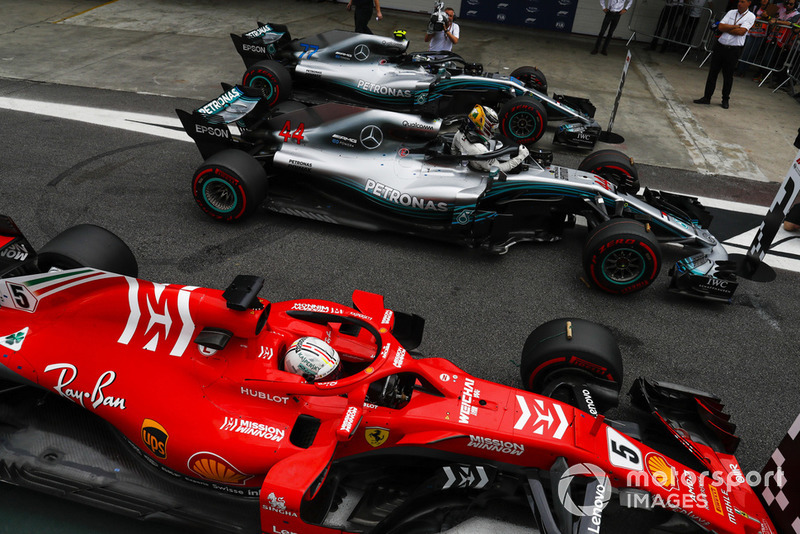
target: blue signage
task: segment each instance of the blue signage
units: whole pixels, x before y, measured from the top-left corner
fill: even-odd
[[[578,0],[461,0],[460,17],[465,19],[520,26],[537,29],[550,30],[571,33]]]

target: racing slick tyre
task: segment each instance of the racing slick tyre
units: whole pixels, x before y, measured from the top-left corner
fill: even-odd
[[[543,136],[547,121],[547,113],[542,103],[532,97],[520,96],[510,100],[503,105],[499,112],[499,131],[508,138],[519,144],[533,144]]]
[[[132,277],[138,277],[138,266],[135,256],[127,245],[117,236],[111,232],[101,227],[89,224],[82,224],[67,229],[56,236],[41,248],[36,261],[41,272],[46,272],[53,268],[64,270],[87,267]]]
[[[611,149],[604,149],[589,154],[579,165],[578,170],[599,175],[614,184],[620,193],[635,195],[640,189],[638,171],[631,158],[619,151]]]
[[[586,400],[586,390],[591,388],[593,401],[599,405],[616,406],[623,379],[623,364],[619,347],[612,333],[604,326],[583,319],[563,318],[549,321],[536,328],[528,337],[523,348],[520,369],[524,388],[575,405]],[[582,391],[566,391],[571,388],[557,389],[572,378]],[[582,384],[595,384],[599,387],[586,386]],[[569,398],[561,397],[567,393]]]
[[[622,295],[641,290],[650,285],[658,276],[661,266],[661,251],[657,240],[647,226],[635,220],[620,218],[615,218],[597,225],[590,233],[583,250],[583,267],[590,281],[601,289],[609,293]]]
[[[292,82],[291,75],[285,67],[276,61],[270,60],[266,60],[255,63],[245,72],[242,82],[244,86],[261,89],[263,100],[271,107],[279,102],[288,98],[292,90]]]
[[[515,78],[522,82],[524,86],[544,94],[547,94],[548,85],[544,73],[535,67],[529,66],[524,66],[516,68],[511,74],[511,77]]]
[[[235,149],[228,149],[213,155],[195,172],[192,184],[193,195],[197,203],[206,214],[219,221],[230,222],[241,220],[256,210],[266,197],[268,184],[265,170],[253,157],[246,153]]]

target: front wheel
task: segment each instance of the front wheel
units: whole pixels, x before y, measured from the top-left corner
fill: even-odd
[[[640,187],[637,168],[630,157],[619,151],[611,149],[604,149],[589,154],[579,165],[578,170],[599,175],[615,185],[618,192],[634,195],[639,191]]]
[[[536,328],[527,339],[522,352],[520,370],[524,389],[568,403],[595,415],[617,405],[623,378],[623,364],[618,344],[609,330],[602,325],[581,319],[565,318],[549,321]]]
[[[518,79],[526,87],[546,95],[548,88],[546,77],[542,71],[535,67],[529,66],[523,66],[517,68],[511,73],[511,77]]]
[[[641,290],[650,285],[658,276],[661,266],[661,254],[659,244],[648,227],[638,221],[616,218],[599,224],[591,232],[583,249],[583,265],[586,273],[592,283],[606,292],[621,295]]]
[[[253,157],[239,150],[230,149],[219,152],[208,159],[194,174],[192,185],[193,195],[198,205],[207,214],[218,221],[231,222],[241,220],[256,210],[267,196],[267,176],[265,170]]]
[[[39,250],[37,258],[37,264],[40,271],[46,272],[53,268],[64,270],[88,267],[137,278],[138,272],[138,265],[133,253],[123,240],[108,230],[101,227],[89,224],[81,224],[65,230],[52,239]]]
[[[519,144],[533,144],[543,136],[547,121],[547,113],[542,103],[534,98],[527,96],[519,96],[510,100],[503,105],[499,112],[499,131],[506,137]]]

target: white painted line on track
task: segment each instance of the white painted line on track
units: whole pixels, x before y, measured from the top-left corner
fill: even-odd
[[[79,121],[109,127],[127,130],[187,142],[194,142],[184,131],[178,118],[157,115],[120,111],[83,106],[5,97],[0,97],[0,109],[50,116],[62,119]],[[800,272],[800,235],[789,233],[780,228],[773,246],[764,261],[771,267]],[[704,206],[717,208],[742,213],[766,215],[768,207],[705,197],[696,197]],[[747,252],[758,228],[754,228],[746,232],[723,242],[730,253]]]
[[[60,104],[48,102],[5,97],[0,97],[0,109],[30,113],[77,121],[153,135],[181,141],[193,142],[191,138],[184,132],[181,124],[177,117],[168,117],[164,116],[112,110],[69,104]]]

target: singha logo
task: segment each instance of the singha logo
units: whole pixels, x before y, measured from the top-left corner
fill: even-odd
[[[267,498],[269,502],[269,506],[275,509],[282,511],[286,510],[285,499],[281,497],[281,498],[276,497],[276,495],[272,491]]]

